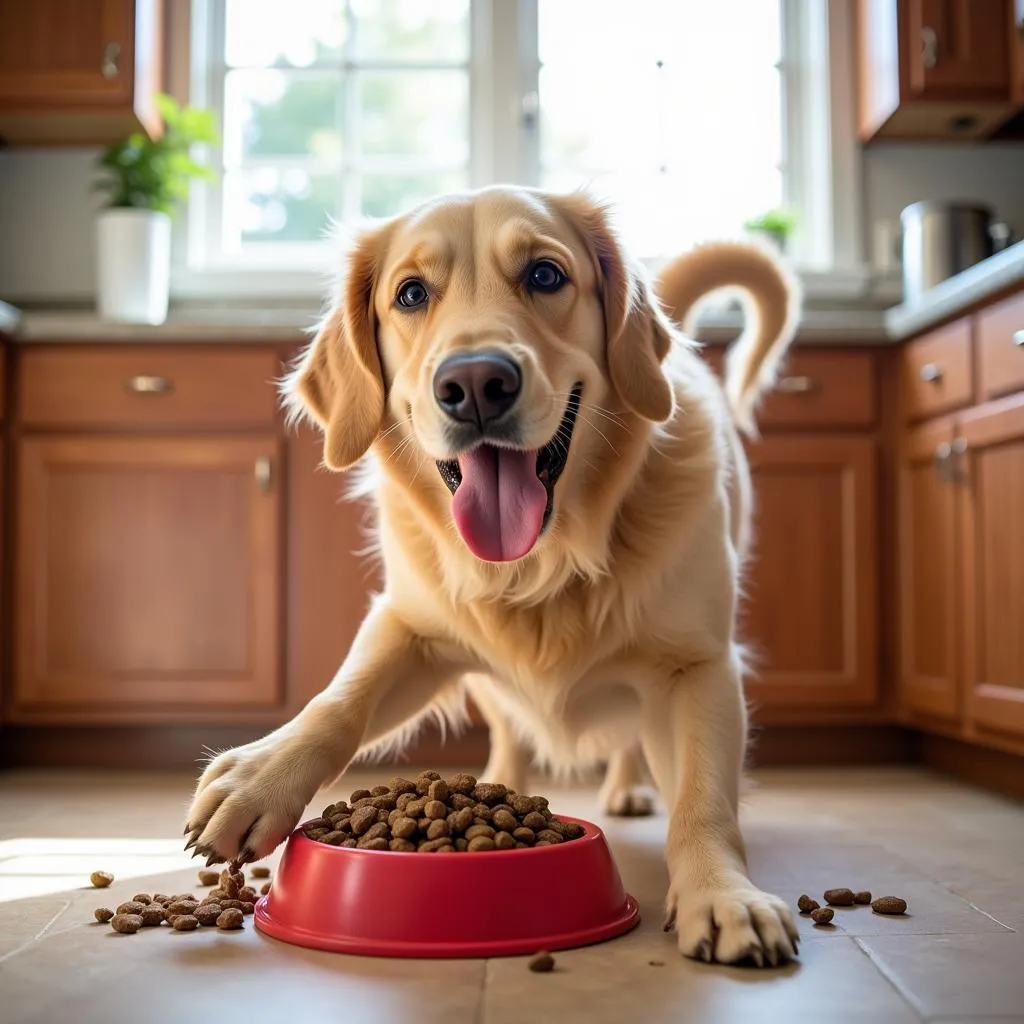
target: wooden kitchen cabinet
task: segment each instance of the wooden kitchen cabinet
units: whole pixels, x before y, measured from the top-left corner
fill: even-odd
[[[904,441],[900,467],[900,499],[898,541],[901,586],[900,605],[901,668],[900,693],[902,703],[917,712],[949,720],[958,720],[962,710],[958,680],[958,625],[960,620],[958,600],[956,489],[952,481],[954,430],[952,421],[944,420],[911,430]]]
[[[21,722],[114,722],[188,720],[280,705],[282,561],[281,443],[276,434],[240,436],[120,436],[82,433],[22,437],[18,443],[15,632],[16,651],[12,719]]]
[[[161,88],[162,10],[161,0],[5,0],[0,7],[0,136],[8,143],[106,143],[140,128],[152,132],[160,130],[154,99]]]
[[[989,135],[1012,114],[1016,104],[1011,89],[1011,46],[1017,43],[1012,37],[1009,11],[1012,0],[857,0],[857,45],[859,72],[859,126],[862,142],[875,138],[981,138]]]
[[[874,436],[766,436],[749,447],[755,492],[755,545],[747,583],[748,598],[743,611],[742,637],[754,646],[755,671],[746,686],[755,706],[768,710],[837,709],[871,706],[878,696],[878,624],[876,620],[878,577],[877,453]]]
[[[958,447],[962,449],[957,482],[961,516],[964,653],[963,668],[970,725],[979,730],[1024,737],[1024,393],[965,413],[958,423]]]

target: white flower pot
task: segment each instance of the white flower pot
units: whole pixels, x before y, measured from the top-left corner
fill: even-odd
[[[160,324],[166,320],[168,306],[171,241],[171,219],[166,213],[148,210],[115,208],[102,211],[97,218],[97,265],[99,314],[104,319],[129,323]]]

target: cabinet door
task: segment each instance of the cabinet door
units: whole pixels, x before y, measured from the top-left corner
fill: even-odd
[[[960,618],[957,605],[956,524],[956,487],[952,478],[954,434],[949,420],[916,428],[906,436],[901,459],[899,493],[900,653],[900,703],[914,711],[956,721],[961,714],[957,664],[958,652],[956,640]]]
[[[901,59],[907,71],[907,85],[910,95],[917,98],[962,100],[991,98],[1004,100],[1009,94],[1009,45],[1006,0],[904,0],[906,32],[901,40]]]
[[[959,491],[961,501],[964,597],[964,668],[970,721],[978,727],[1024,737],[1024,394],[963,414],[959,433],[964,450]]]
[[[1009,30],[1010,34],[1010,59],[1011,97],[1017,104],[1024,103],[1024,0],[1013,0],[1010,13],[1011,21]]]
[[[275,436],[151,438],[86,436],[25,437],[19,444],[15,711],[21,719],[120,721],[174,718],[185,721],[194,713],[272,707],[280,703],[280,549],[279,444]]]
[[[757,668],[747,687],[757,705],[824,709],[871,705],[877,696],[878,676],[876,611],[877,607],[878,514],[876,504],[876,449],[872,437],[785,437],[768,437],[750,447],[755,493],[755,538],[741,635],[753,644]]]
[[[0,37],[0,105],[66,107],[121,100],[131,97],[133,68],[134,22],[134,0],[23,0],[4,4]]]

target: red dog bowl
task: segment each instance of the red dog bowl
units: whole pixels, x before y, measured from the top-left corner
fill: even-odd
[[[290,837],[270,893],[257,903],[254,914],[257,928],[270,936],[300,946],[360,955],[419,958],[476,958],[525,954],[583,946],[616,937],[634,928],[640,919],[636,901],[626,894],[603,832],[592,823],[561,817],[584,826],[584,837],[542,848],[443,855],[351,849],[323,844],[308,839],[299,828]]]

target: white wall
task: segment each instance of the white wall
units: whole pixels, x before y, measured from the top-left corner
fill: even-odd
[[[94,291],[92,218],[96,200],[90,193],[96,150],[54,150],[0,151],[0,299],[39,301],[90,300]],[[901,207],[919,199],[979,199],[988,202],[1014,229],[1018,237],[1024,237],[1024,144],[977,145],[954,144],[875,144],[864,152],[864,168],[866,253],[871,254],[874,225],[879,220],[897,221]]]

